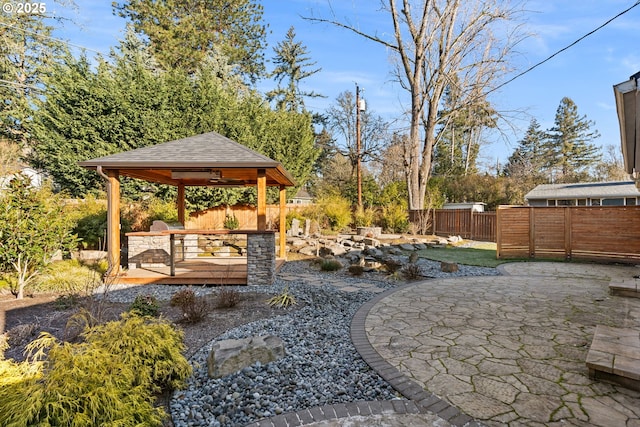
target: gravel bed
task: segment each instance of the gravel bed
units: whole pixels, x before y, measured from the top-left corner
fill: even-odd
[[[278,293],[287,285],[297,300],[305,303],[303,308],[284,315],[251,323],[228,331],[196,352],[191,360],[194,370],[186,389],[175,391],[170,403],[170,412],[175,426],[241,426],[267,417],[321,405],[360,401],[398,399],[402,397],[361,359],[351,341],[349,331],[351,319],[359,307],[376,294],[368,291],[350,292],[341,291],[331,284],[338,281],[353,286],[364,283],[372,284],[380,288],[392,288],[406,282],[388,279],[379,273],[368,273],[357,278],[342,271],[334,273],[317,273],[314,278],[326,278],[326,282],[319,286],[312,286],[300,281],[286,281],[279,279],[271,286],[233,287],[239,291]],[[264,365],[258,363],[239,372],[219,379],[208,378],[206,360],[214,342],[225,339],[236,339],[265,334],[274,334],[284,340],[286,356],[278,361]],[[425,277],[450,277],[476,275],[497,275],[496,269],[462,266],[457,273],[441,273],[439,263],[421,259],[419,263]],[[138,293],[151,294],[160,299],[169,299],[178,288],[152,285],[119,290],[108,297],[123,302],[131,302]],[[306,262],[290,262],[281,270],[282,274],[309,274],[311,270]],[[198,293],[215,292],[215,288],[196,288]]]

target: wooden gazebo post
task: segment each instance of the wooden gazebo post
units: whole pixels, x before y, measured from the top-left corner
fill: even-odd
[[[177,207],[178,221],[185,227],[185,185],[180,183],[177,187],[178,192],[177,195]]]
[[[121,256],[120,243],[120,183],[118,170],[107,170],[106,174],[108,178],[108,198],[107,202],[108,244],[108,253],[109,271],[111,275],[117,275],[120,271],[120,260]]]
[[[282,184],[279,189],[279,229],[279,258],[286,258],[286,187]]]
[[[266,173],[265,169],[258,169],[257,172],[257,231],[266,231]]]

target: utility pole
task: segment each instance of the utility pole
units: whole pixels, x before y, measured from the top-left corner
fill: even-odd
[[[364,99],[360,100],[360,88],[356,82],[356,164],[357,186],[357,207],[360,208],[362,207],[362,185],[361,162],[361,143],[360,120],[360,112],[366,110],[366,104]]]

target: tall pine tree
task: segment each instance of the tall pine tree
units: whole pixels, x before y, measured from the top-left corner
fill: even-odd
[[[530,123],[525,135],[519,142],[517,147],[509,158],[504,170],[504,174],[511,177],[535,181],[539,181],[543,175],[542,170],[544,163],[544,159],[542,158],[545,133],[540,127],[539,123],[534,117]]]
[[[161,66],[166,70],[181,68],[191,73],[196,71],[215,48],[253,82],[264,73],[264,49],[266,45],[266,25],[262,23],[263,7],[256,0],[236,0],[232,2],[225,0],[126,0],[121,2],[113,1],[114,8],[117,13],[130,21],[137,32],[147,37],[153,52]]]
[[[285,40],[281,42],[274,48],[275,56],[273,60],[275,67],[271,74],[275,79],[278,84],[277,88],[267,93],[268,100],[275,100],[277,108],[292,111],[298,111],[305,110],[304,101],[304,97],[321,97],[323,96],[314,92],[305,92],[300,89],[300,82],[304,79],[309,77],[321,71],[321,67],[313,69],[316,63],[311,61],[306,47],[300,42],[295,40],[295,32],[294,27],[290,27],[286,35]],[[285,85],[281,86],[284,81]]]
[[[576,182],[587,179],[591,168],[597,164],[601,158],[600,148],[591,143],[600,136],[599,132],[593,128],[594,122],[587,119],[585,115],[580,116],[576,105],[569,97],[564,97],[561,101],[555,116],[554,126],[547,133],[544,144],[545,160],[545,168],[551,177],[551,181],[558,182]]]
[[[37,13],[23,14],[9,14],[0,10],[0,97],[3,101],[0,105],[0,137],[9,138],[19,143],[24,147],[28,141],[33,102],[42,95],[43,88],[43,77],[49,73],[53,65],[63,54],[63,48],[62,43],[50,37],[53,28],[45,23],[45,16]]]

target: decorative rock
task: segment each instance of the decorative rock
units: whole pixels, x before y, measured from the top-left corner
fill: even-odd
[[[258,362],[264,364],[272,362],[285,356],[284,344],[281,338],[271,335],[264,336],[256,336],[244,339],[233,339],[221,341],[215,343],[207,359],[208,373],[211,378],[220,378],[248,367]]]
[[[459,272],[459,268],[457,264],[455,263],[451,263],[442,261],[441,264],[441,271],[449,273]]]
[[[380,245],[380,241],[374,238],[366,237],[362,240],[362,243],[364,243],[364,245],[374,247],[379,247]]]
[[[413,251],[416,249],[414,245],[412,244],[406,243],[402,243],[404,244],[400,244],[399,247],[401,250],[408,251]]]

